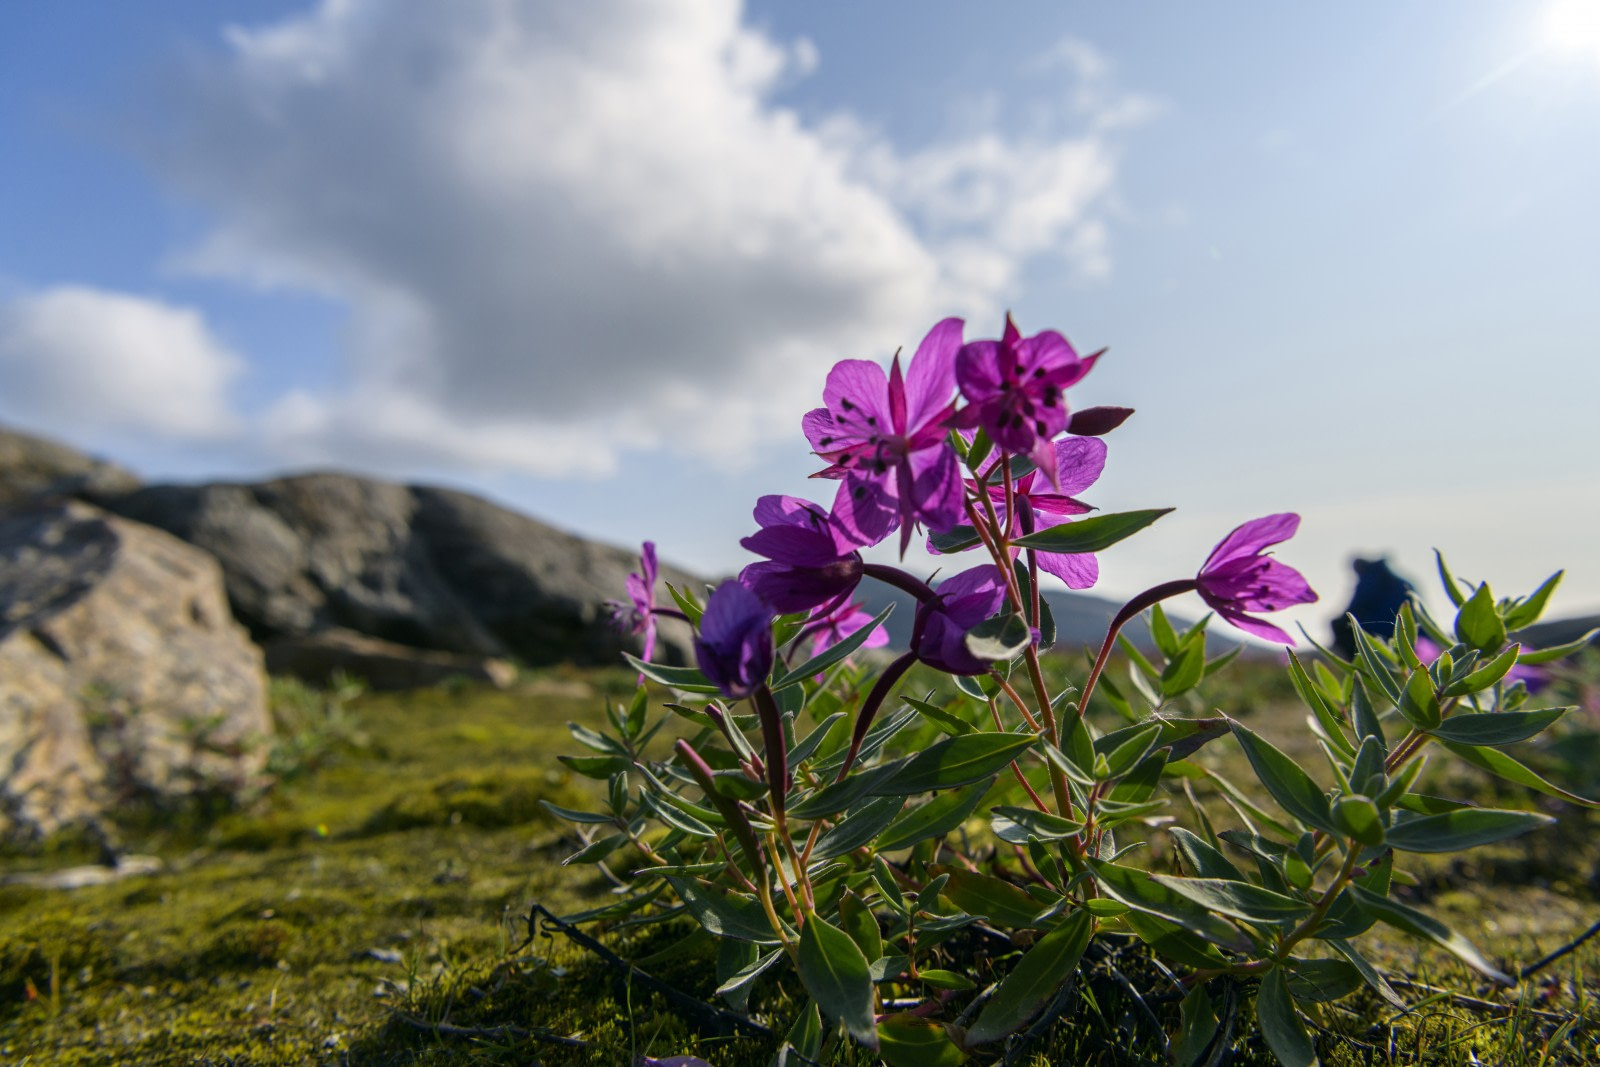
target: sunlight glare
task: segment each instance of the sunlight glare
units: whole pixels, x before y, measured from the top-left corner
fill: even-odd
[[[1557,0],[1546,10],[1541,27],[1543,44],[1552,51],[1562,54],[1588,58],[1600,65],[1600,3],[1595,0]]]

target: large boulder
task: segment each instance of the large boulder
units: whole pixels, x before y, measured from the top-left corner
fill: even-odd
[[[80,502],[58,501],[0,516],[0,836],[23,837],[44,835],[70,824],[97,824],[108,807],[134,800],[170,801],[200,795],[236,797],[256,786],[272,729],[261,654],[229,613],[219,568],[209,555],[161,531],[120,519]]]
[[[50,440],[0,428],[0,511],[13,510],[36,500],[59,497],[95,498],[126,493],[139,487],[141,481],[132,472],[109,462],[97,459]]]
[[[532,665],[557,662],[614,663],[620,650],[637,646],[611,628],[607,600],[622,597],[627,573],[638,569],[638,554],[580,538],[466,493],[392,483],[324,472],[254,484],[154,485],[107,501],[107,506],[129,518],[162,528],[211,553],[221,562],[235,615],[263,642],[342,629],[413,647],[492,657],[514,657]],[[689,654],[687,629],[668,623],[662,633],[662,658],[682,662]],[[681,587],[700,587],[698,578],[665,566],[661,577]]]

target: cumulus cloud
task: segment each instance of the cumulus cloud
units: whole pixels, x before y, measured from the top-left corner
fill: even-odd
[[[1031,256],[1061,254],[1091,274],[1108,270],[1104,223],[1095,213],[1115,180],[1114,130],[1094,118],[1128,110],[1093,51],[1072,51],[1076,133],[975,136],[904,150],[847,115],[813,126],[774,102],[775,90],[817,67],[817,50],[809,41],[779,42],[744,25],[738,0],[664,4],[635,0],[465,0],[421,7],[368,0],[325,0],[309,12],[266,26],[229,30],[226,53],[193,72],[152,155],[162,172],[214,209],[216,228],[181,260],[192,271],[331,296],[351,308],[345,391],[292,392],[265,421],[279,450],[300,458],[360,462],[385,457],[550,474],[608,470],[622,449],[667,447],[735,463],[766,437],[793,435],[799,414],[814,403],[821,373],[836,359],[914,345],[923,326],[952,309],[991,317]]]
[[[64,286],[15,296],[0,303],[0,408],[8,421],[57,429],[88,426],[174,438],[213,439],[227,436],[238,427],[226,397],[229,383],[242,368],[242,361],[208,330],[199,311],[154,300],[86,287]]]

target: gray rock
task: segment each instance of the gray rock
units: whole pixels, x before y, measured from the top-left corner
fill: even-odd
[[[138,488],[141,482],[133,473],[117,465],[91,457],[61,444],[36,436],[0,429],[0,511],[12,510],[36,500],[58,497],[94,498],[105,495],[120,495]]]
[[[333,629],[300,636],[287,636],[269,640],[264,647],[267,669],[273,675],[291,675],[314,684],[325,685],[340,673],[359,678],[376,690],[404,690],[435,685],[458,678],[507,689],[516,679],[516,668],[507,660],[404,646],[342,629]]]
[[[271,732],[261,654],[230,616],[216,560],[166,533],[120,519],[78,502],[56,502],[0,517],[0,835],[38,837],[70,824],[98,825],[105,808],[137,797],[165,801],[199,794],[237,796],[256,786]]]
[[[637,644],[612,630],[606,600],[623,597],[625,576],[639,566],[636,552],[589,542],[469,494],[442,489],[410,487],[342,474],[310,474],[250,485],[151,486],[108,501],[107,506],[127,517],[162,528],[212,553],[221,562],[235,615],[263,642],[341,628],[407,646],[485,657],[514,657],[526,663],[615,663],[618,651]],[[690,654],[687,628],[671,623],[663,627],[660,659],[685,663]],[[683,571],[663,566],[662,579],[697,590],[704,583]]]

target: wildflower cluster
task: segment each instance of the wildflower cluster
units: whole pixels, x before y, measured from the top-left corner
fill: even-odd
[[[1298,515],[1274,514],[1240,524],[1192,571],[1136,595],[1117,613],[1079,688],[1050,680],[1043,657],[1056,638],[1041,571],[1078,590],[1097,582],[1097,554],[1149,526],[1170,508],[1097,515],[1082,499],[1106,464],[1105,437],[1133,413],[1121,407],[1072,408],[1068,392],[1097,365],[1053,330],[1024,338],[1008,318],[1001,339],[965,342],[960,319],[938,322],[906,365],[842,360],[801,428],[837,489],[830,507],[785,495],[761,497],[744,547],[760,558],[708,594],[667,586],[674,607],[657,604],[654,545],[617,609],[619,626],[643,637],[642,684],[629,707],[612,709],[613,734],[572,728],[591,754],[564,758],[573,770],[608,783],[605,811],[553,810],[584,829],[585,844],[569,862],[621,864],[624,895],[576,920],[658,921],[685,911],[720,942],[717,991],[742,1012],[758,982],[797,979],[806,999],[784,1046],[819,1063],[844,1033],[891,1064],[952,1064],[1004,1048],[1109,941],[1138,939],[1158,958],[1182,996],[1181,1047],[1203,1053],[1225,1036],[1212,997],[1252,988],[1265,1042],[1286,1065],[1316,1060],[1297,1005],[1369,987],[1394,1005],[1403,1001],[1352,940],[1379,922],[1440,945],[1497,983],[1510,979],[1462,937],[1388,894],[1397,853],[1451,851],[1518,835],[1552,821],[1540,812],[1484,809],[1421,791],[1425,750],[1443,750],[1490,773],[1581,805],[1502,750],[1551,726],[1566,708],[1531,709],[1519,672],[1572,650],[1525,650],[1507,635],[1539,618],[1559,574],[1528,598],[1501,600],[1440,570],[1458,614],[1447,628],[1414,603],[1401,609],[1392,641],[1357,632],[1358,655],[1287,661],[1327,765],[1324,781],[1227,713],[1188,718],[1189,694],[1240,650],[1208,659],[1206,619],[1179,633],[1160,603],[1193,592],[1223,621],[1259,639],[1293,645],[1284,629],[1259,616],[1317,599],[1299,572],[1268,553],[1297,532]],[[855,596],[865,581],[885,582],[916,600],[908,648],[871,670],[856,653],[887,644],[883,613],[870,617]],[[896,566],[865,562],[861,551],[896,536],[902,557],[920,528],[936,554],[978,559],[934,585]],[[653,662],[655,619],[682,618],[694,627],[695,667]],[[1224,737],[1241,747],[1260,789],[1240,789],[1193,755]],[[981,975],[955,945],[983,937],[1016,959],[980,993]],[[1120,637],[1123,626],[1147,612],[1158,655],[1147,656]],[[1137,848],[1160,835],[1180,865],[1139,864]],[[1096,692],[1126,721],[1107,730],[1084,715]],[[950,677],[949,685],[901,692],[915,665]],[[1104,677],[1119,645],[1132,660],[1129,692]],[[1196,782],[1228,797],[1231,819],[1197,806]],[[1187,829],[1161,813],[1179,796],[1188,802]]]

